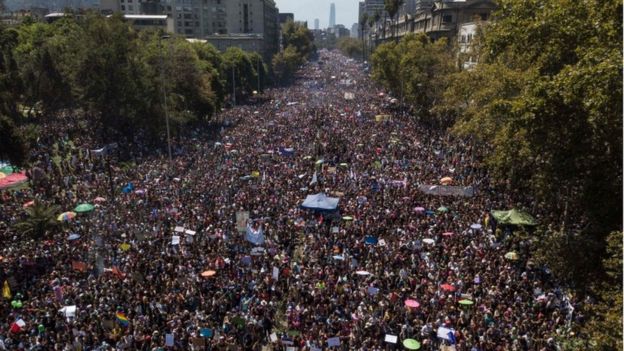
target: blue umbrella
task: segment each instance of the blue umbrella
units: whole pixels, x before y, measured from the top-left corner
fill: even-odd
[[[378,239],[375,237],[371,236],[367,236],[365,239],[365,243],[371,245],[376,245],[378,243]]]
[[[71,233],[68,238],[68,240],[72,241],[75,240],[79,239],[81,237],[80,235],[75,233]]]
[[[132,183],[128,183],[122,190],[123,193],[129,193],[133,191],[134,189],[134,187]]]

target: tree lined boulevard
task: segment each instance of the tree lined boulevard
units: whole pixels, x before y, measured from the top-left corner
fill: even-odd
[[[622,348],[622,73],[621,18],[609,15],[622,7],[620,2],[501,0],[492,22],[480,29],[469,53],[479,56],[478,66],[464,70],[452,43],[419,35],[397,35],[371,52],[369,64],[352,59],[362,55],[354,40],[341,40],[338,50],[316,50],[311,32],[291,21],[283,27],[284,49],[265,64],[259,55],[232,48],[222,53],[210,45],[150,31],[135,32],[119,17],[88,16],[82,23],[67,17],[52,24],[32,23],[0,28],[0,158],[0,255],[0,350],[355,350],[502,351],[617,350]],[[386,1],[393,22],[401,1]]]

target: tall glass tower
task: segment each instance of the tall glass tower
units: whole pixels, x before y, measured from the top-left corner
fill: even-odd
[[[336,23],[336,17],[335,4],[331,2],[330,9],[329,28],[331,28],[335,27]]]

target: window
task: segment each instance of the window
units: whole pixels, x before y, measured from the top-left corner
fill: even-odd
[[[184,19],[191,19],[191,16],[193,16],[189,13],[185,14],[184,15]]]
[[[445,15],[443,16],[442,17],[442,22],[445,23],[452,23],[453,19],[452,15]]]
[[[468,34],[467,38],[467,42],[469,43],[472,41],[472,37],[473,35],[472,34]]]
[[[461,41],[461,43],[465,43],[466,41],[466,35],[461,35],[460,43]]]
[[[133,10],[133,5],[129,5],[128,8],[129,11],[133,11],[134,9]]]
[[[488,14],[486,13],[482,13],[481,12],[480,17],[482,21],[487,21],[488,17]]]
[[[124,11],[125,11],[125,5],[121,5],[121,10]]]

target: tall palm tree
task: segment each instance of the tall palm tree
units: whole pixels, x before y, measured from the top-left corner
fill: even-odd
[[[397,30],[395,20],[395,16],[396,16],[398,12],[400,7],[404,4],[404,0],[384,0],[385,8],[386,11],[390,17],[393,24],[391,34],[392,32],[392,37],[395,38],[395,30]]]
[[[376,11],[373,17],[369,18],[369,28],[373,28],[373,26],[377,26],[376,25],[379,21],[381,19],[381,15],[379,11]],[[371,52],[372,52],[374,44],[373,46],[371,43]]]
[[[47,206],[35,200],[35,203],[29,207],[26,208],[27,218],[15,225],[15,229],[20,233],[29,236],[34,239],[41,239],[52,229],[57,226],[56,215],[60,212],[58,206],[53,205],[51,206]]]
[[[361,34],[362,46],[362,56],[364,62],[366,59],[366,49],[364,35],[366,27],[368,23],[369,18],[367,13],[365,11],[360,18],[359,21],[359,25]]]

